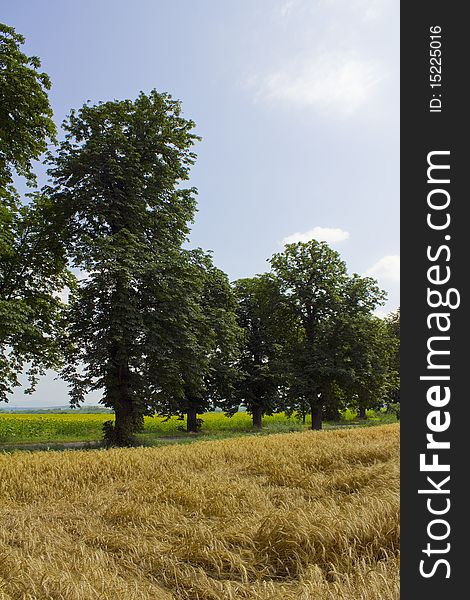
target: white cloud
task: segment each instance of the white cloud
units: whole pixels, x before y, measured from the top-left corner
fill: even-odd
[[[312,56],[291,62],[276,70],[273,70],[265,76],[254,80],[255,100],[285,104],[299,108],[309,108],[341,115],[348,116],[357,111],[366,101],[372,88],[381,80],[380,69],[372,59],[365,59],[347,52],[329,51],[323,50]]]
[[[353,14],[356,18],[366,22],[378,19],[384,15],[386,6],[391,4],[391,0],[351,0],[345,5],[344,0],[318,0],[314,3],[309,0],[305,1],[299,0],[286,0],[277,7],[277,12],[283,17],[292,12],[295,4],[295,9],[308,8],[313,17],[318,10],[323,11],[323,15],[327,15],[333,13],[336,17],[336,19],[341,18],[337,15],[348,15]]]
[[[278,12],[281,17],[284,18],[288,17],[291,12],[293,8],[295,3],[294,0],[285,0],[278,8]]]
[[[282,244],[287,244],[299,242],[307,242],[313,239],[330,243],[335,243],[343,241],[349,238],[349,232],[343,230],[339,228],[317,227],[303,233],[297,232],[282,239]]]
[[[400,280],[400,257],[397,255],[387,255],[380,259],[365,272],[365,275],[373,277],[379,280],[398,283]]]
[[[387,11],[391,6],[393,9],[393,1],[389,0],[355,0],[351,5],[352,10],[357,11],[361,15],[363,20],[367,22],[372,21],[376,21],[379,19],[386,19]]]

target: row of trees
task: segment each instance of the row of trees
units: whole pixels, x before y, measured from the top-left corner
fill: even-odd
[[[311,414],[313,429],[320,429],[323,417],[338,418],[340,409],[349,407],[357,410],[363,419],[367,409],[376,409],[399,400],[399,310],[384,320],[374,316],[372,311],[384,300],[384,294],[372,279],[347,274],[345,265],[338,254],[324,243],[312,242],[287,245],[282,253],[274,255],[271,260],[271,273],[235,282],[234,287],[238,302],[237,315],[243,334],[239,373],[242,378],[237,386],[238,396],[252,414],[254,426],[261,426],[261,416],[281,410],[302,415]]]
[[[385,296],[372,279],[349,275],[339,254],[321,242],[291,244],[270,259],[271,272],[232,283],[213,263],[210,253],[198,249],[186,249],[185,244],[196,209],[196,189],[183,186],[194,160],[195,124],[182,116],[180,103],[167,94],[141,93],[137,99],[85,105],[64,120],[62,141],[57,144],[48,97],[49,78],[39,71],[40,61],[21,52],[23,38],[8,26],[0,25],[0,400],[5,400],[19,381],[20,373],[27,371],[33,389],[38,377],[48,368],[59,370],[70,386],[71,404],[78,406],[89,391],[102,390],[102,404],[114,410],[116,417],[104,434],[110,444],[130,444],[146,414],[186,414],[188,431],[197,431],[199,414],[219,406],[232,415],[242,402],[252,414],[254,427],[260,427],[262,416],[280,410],[312,415],[312,427],[320,429],[323,416],[335,414],[344,405],[355,405],[364,416],[366,408],[377,407],[398,390],[398,313],[384,321],[372,315]],[[55,145],[46,155],[49,183],[38,192],[31,162],[40,159],[49,144]],[[32,190],[23,200],[14,185],[16,174],[24,177]],[[69,297],[62,301],[66,289]]]

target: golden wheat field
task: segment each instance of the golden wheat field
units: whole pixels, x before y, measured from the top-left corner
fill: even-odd
[[[351,430],[295,433],[196,443],[187,446],[81,451],[0,454],[0,598],[32,600],[154,599],[159,600],[299,600],[318,599],[382,600],[399,598],[399,429],[397,424]]]

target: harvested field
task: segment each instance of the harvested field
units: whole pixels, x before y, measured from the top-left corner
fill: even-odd
[[[399,425],[389,425],[363,429],[294,433],[152,448],[2,454],[0,460],[0,599],[33,600],[153,599],[158,600],[300,600],[320,599],[377,600],[398,599],[399,497]]]

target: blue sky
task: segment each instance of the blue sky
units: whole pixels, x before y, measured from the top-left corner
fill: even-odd
[[[190,183],[199,189],[199,209],[191,235],[191,245],[213,250],[214,262],[234,280],[267,270],[267,258],[282,249],[283,241],[325,239],[342,255],[351,272],[373,275],[390,295],[384,313],[399,306],[399,3],[394,0],[176,0],[81,0],[77,2],[62,0],[5,0],[0,19],[27,37],[26,52],[41,57],[43,68],[52,78],[51,100],[58,125],[71,108],[80,107],[84,102],[136,97],[140,90],[166,91],[182,101],[185,116],[196,121],[198,134],[203,138],[196,148],[198,158]],[[48,375],[31,398],[17,393],[12,404],[29,406],[67,404],[65,386]]]

